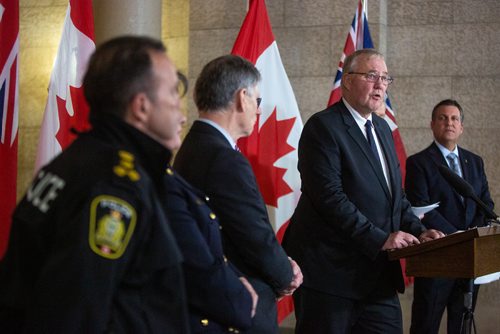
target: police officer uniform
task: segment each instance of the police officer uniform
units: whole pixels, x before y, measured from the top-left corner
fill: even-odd
[[[251,326],[252,299],[250,294],[241,282],[238,277],[243,275],[229,263],[223,253],[222,243],[218,218],[208,205],[208,197],[204,196],[201,192],[190,185],[178,174],[174,172],[172,168],[167,168],[165,178],[165,187],[167,194],[165,205],[166,213],[184,259],[184,269],[186,280],[191,329],[193,333],[236,333]]]
[[[3,333],[13,332],[38,333],[189,333],[185,291],[181,264],[182,258],[169,226],[159,199],[164,193],[161,181],[171,153],[160,144],[130,125],[110,115],[99,115],[92,120],[93,130],[80,136],[70,147],[39,172],[15,211],[7,254],[0,265],[0,321]]]

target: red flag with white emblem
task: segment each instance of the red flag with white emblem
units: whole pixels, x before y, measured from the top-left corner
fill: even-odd
[[[19,4],[18,0],[0,0],[0,113],[0,260],[6,251],[11,221],[11,215],[16,203],[17,156],[18,138],[18,69],[19,39]]]
[[[297,147],[303,125],[293,91],[282,63],[278,48],[271,27],[264,0],[251,0],[249,9],[233,48],[232,54],[239,55],[254,63],[262,75],[260,90],[262,99],[260,115],[251,136],[238,140],[238,146],[242,152],[249,159],[268,210],[271,223],[280,242],[300,196],[300,178],[297,168]],[[292,298],[282,298],[278,305],[278,321],[281,322],[293,309]]]
[[[49,84],[48,97],[41,129],[35,168],[37,170],[47,163],[64,149],[76,138],[75,132],[87,131],[90,127],[88,121],[88,107],[83,94],[82,82],[89,58],[95,49],[94,26],[92,7],[92,0],[70,0],[66,15],[60,44]]]

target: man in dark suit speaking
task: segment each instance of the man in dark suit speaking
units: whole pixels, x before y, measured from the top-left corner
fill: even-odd
[[[252,322],[252,328],[244,333],[278,333],[276,301],[277,297],[291,294],[302,282],[302,274],[295,261],[289,259],[277,241],[268,219],[267,211],[248,160],[237,149],[236,143],[239,138],[250,135],[259,114],[260,94],[258,84],[260,80],[260,74],[253,64],[238,56],[226,55],[213,60],[206,65],[197,80],[194,91],[194,99],[199,111],[199,120],[195,121],[184,141],[175,160],[174,167],[185,179],[208,195],[210,199],[209,203],[219,217],[220,221],[224,248],[228,258],[247,278],[256,291],[259,297],[256,314]]]
[[[435,141],[426,149],[408,158],[407,163],[407,173],[405,186],[410,202],[416,206],[423,206],[433,203],[440,202],[440,206],[426,214],[422,221],[426,227],[438,229],[448,234],[478,226],[483,226],[485,222],[484,214],[471,199],[462,198],[448,183],[440,174],[438,168],[443,165],[447,166],[471,185],[476,195],[492,210],[493,202],[490,196],[483,160],[477,155],[458,146],[458,141],[463,131],[463,110],[457,101],[448,99],[440,102],[434,107],[432,114],[431,127]],[[445,308],[447,308],[447,333],[459,333],[464,309],[464,290],[468,288],[467,280],[459,279],[433,278],[420,278],[416,277],[415,281],[412,311],[411,333],[434,334],[439,332],[440,322]],[[474,294],[474,302],[478,291],[476,286]]]
[[[402,189],[401,175],[390,128],[384,120],[373,113],[382,106],[387,87],[394,80],[389,76],[383,56],[373,49],[358,50],[346,58],[343,72],[342,89],[343,99],[327,109],[312,116],[305,125],[299,144],[299,167],[302,183],[302,194],[284,239],[283,244],[289,255],[297,261],[304,274],[304,282],[294,295],[297,321],[296,333],[402,333],[402,317],[397,291],[403,291],[404,285],[399,261],[388,262],[387,250],[405,247],[442,236],[440,232],[426,229],[413,213]]]

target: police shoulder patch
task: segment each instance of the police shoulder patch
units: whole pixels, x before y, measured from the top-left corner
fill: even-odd
[[[93,199],[91,203],[90,210],[89,243],[90,247],[96,254],[109,259],[117,259],[122,256],[130,240],[136,225],[136,211],[129,203],[119,198],[108,195],[100,195]]]

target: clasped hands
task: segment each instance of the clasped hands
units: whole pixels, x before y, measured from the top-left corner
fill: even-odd
[[[284,289],[279,292],[280,298],[278,299],[280,299],[285,296],[289,296],[292,295],[295,290],[302,284],[303,280],[303,276],[300,268],[298,265],[292,258],[288,257],[289,260],[292,268],[293,274],[292,280],[288,286]]]

